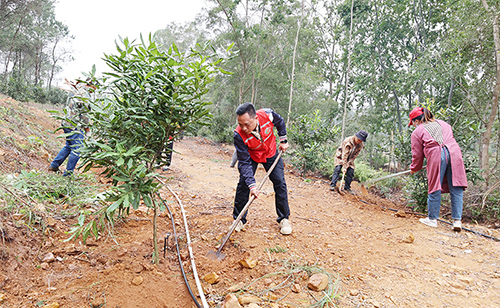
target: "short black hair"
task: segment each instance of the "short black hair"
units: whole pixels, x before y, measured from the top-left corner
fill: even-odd
[[[240,116],[245,114],[248,113],[250,117],[254,117],[256,115],[256,111],[254,106],[252,103],[246,102],[248,103],[241,104],[241,105],[237,107],[236,112],[237,115]]]

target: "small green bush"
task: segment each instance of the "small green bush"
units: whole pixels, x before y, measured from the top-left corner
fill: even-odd
[[[231,119],[228,119],[228,116],[220,113],[216,112],[210,120],[210,125],[206,127],[207,136],[211,139],[216,142],[227,143],[233,143],[233,135],[234,127],[226,124],[231,122]]]
[[[415,211],[422,212],[426,212],[427,207],[428,189],[428,184],[427,179],[426,172],[419,172],[407,178],[406,183],[404,190],[406,193],[408,201],[407,205]]]
[[[289,128],[287,133],[289,140],[293,143],[290,152],[291,156],[291,164],[303,174],[308,171],[316,172],[323,169],[325,165],[324,161],[330,160],[334,154],[335,145],[332,142],[341,129],[336,126],[332,126],[330,122],[322,118],[318,109],[311,114],[300,115],[291,118],[295,119]],[[328,162],[326,165],[328,172],[331,167],[331,162]]]
[[[369,165],[362,161],[356,161],[355,164],[354,178],[359,180],[361,182],[365,182],[371,179],[373,179],[384,176],[384,172],[379,171],[375,170],[369,166]]]

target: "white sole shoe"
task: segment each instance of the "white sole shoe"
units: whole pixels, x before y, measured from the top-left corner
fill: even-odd
[[[241,220],[240,220],[236,226],[234,230],[235,232],[239,232],[243,230],[244,229],[244,225]]]
[[[284,235],[288,235],[292,233],[292,228],[290,223],[288,219],[282,219],[279,224],[280,228],[280,233]]]
[[[456,220],[454,221],[453,222],[453,231],[460,232],[462,229],[462,224],[460,220]]]
[[[428,226],[433,227],[437,227],[437,219],[430,219],[427,217],[425,218],[423,218],[419,219],[420,222]]]

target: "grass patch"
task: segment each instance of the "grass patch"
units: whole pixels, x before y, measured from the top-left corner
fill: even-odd
[[[276,245],[273,249],[273,247],[269,248],[265,248],[264,250],[265,252],[274,253],[286,253],[287,251],[287,249],[279,246],[280,245]]]

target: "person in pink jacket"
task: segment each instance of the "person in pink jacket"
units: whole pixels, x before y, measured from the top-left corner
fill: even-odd
[[[412,174],[422,169],[424,156],[427,160],[428,198],[428,217],[420,219],[420,222],[432,227],[437,227],[437,220],[439,216],[441,203],[441,193],[450,193],[451,199],[453,226],[453,231],[461,231],[461,222],[463,206],[463,192],[467,185],[467,180],[461,150],[453,135],[452,129],[450,125],[443,121],[434,119],[433,115],[427,108],[417,107],[411,111],[409,115],[410,121],[408,126],[413,125],[416,127],[411,136],[412,162],[410,168]]]

